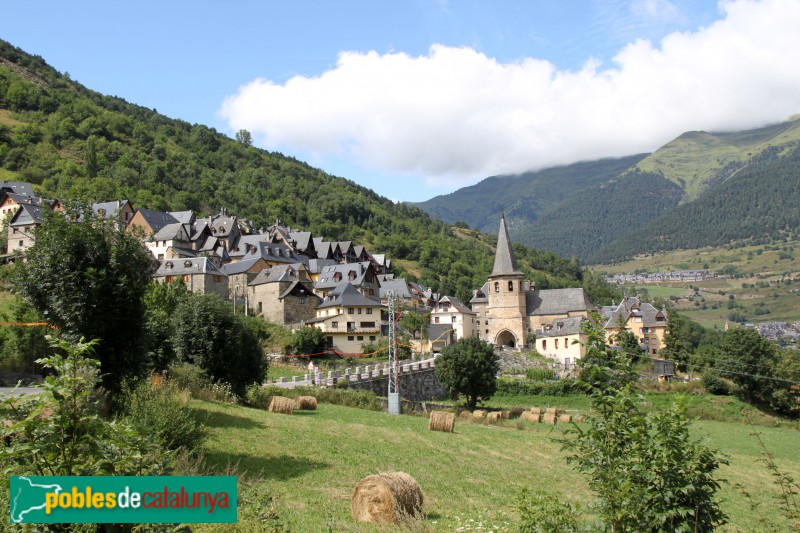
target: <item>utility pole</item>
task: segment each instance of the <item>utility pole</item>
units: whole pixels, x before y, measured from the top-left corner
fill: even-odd
[[[389,372],[388,395],[388,410],[389,414],[400,414],[400,402],[398,377],[399,363],[397,356],[396,319],[397,310],[396,308],[395,293],[393,290],[388,292],[389,304]]]

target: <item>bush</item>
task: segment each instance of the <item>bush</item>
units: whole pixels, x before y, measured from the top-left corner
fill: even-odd
[[[175,384],[169,383],[155,388],[148,381],[143,381],[133,388],[125,388],[124,392],[126,408],[124,414],[127,421],[142,432],[153,436],[164,449],[193,452],[201,448],[205,435],[205,430],[188,404],[189,391],[181,392]]]
[[[528,379],[506,378],[499,378],[497,381],[497,390],[496,394],[500,396],[534,396],[538,395],[557,396],[563,396],[585,392],[574,379],[562,379],[548,382],[536,381]]]
[[[701,383],[706,391],[711,394],[727,396],[731,394],[732,390],[730,382],[727,381],[720,377],[715,371],[708,370],[702,375]]]
[[[517,531],[524,532],[549,533],[563,533],[577,532],[585,529],[579,525],[577,518],[577,509],[563,499],[560,495],[547,492],[543,490],[535,490],[525,487],[515,499],[515,506],[520,514],[520,520]]]
[[[351,389],[306,387],[299,387],[292,389],[271,386],[267,387],[250,386],[247,390],[246,397],[248,404],[258,408],[267,409],[272,397],[276,395],[294,398],[301,396],[314,396],[318,402],[327,403],[376,411],[383,411],[385,407],[384,403],[373,393],[369,391]]]
[[[552,368],[534,367],[526,370],[525,374],[527,379],[535,381],[546,381],[555,379],[556,375],[554,370]]]
[[[247,404],[255,408],[263,409],[267,409],[273,396],[277,395],[282,396],[286,396],[286,390],[276,387],[263,387],[254,383],[247,387],[245,395],[245,400]]]
[[[173,384],[182,390],[188,391],[193,398],[201,400],[234,403],[238,402],[238,397],[233,391],[229,383],[221,382],[213,382],[207,373],[201,367],[187,363],[183,363],[171,366],[168,371],[168,382]]]

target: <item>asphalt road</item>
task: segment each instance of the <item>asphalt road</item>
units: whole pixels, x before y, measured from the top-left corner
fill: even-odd
[[[22,394],[35,394],[41,391],[41,388],[27,387],[21,387],[16,389],[16,390],[12,387],[0,387],[0,396],[4,396],[13,395],[18,396]]]

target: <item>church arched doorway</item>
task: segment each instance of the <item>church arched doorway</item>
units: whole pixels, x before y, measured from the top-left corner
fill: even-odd
[[[512,348],[515,348],[517,345],[517,340],[515,336],[511,331],[507,330],[502,330],[497,336],[495,344]]]

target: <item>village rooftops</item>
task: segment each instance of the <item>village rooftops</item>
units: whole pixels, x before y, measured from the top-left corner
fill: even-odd
[[[9,193],[31,197],[35,196],[33,189],[31,184],[26,182],[4,181],[0,181],[0,191],[10,192]]]
[[[557,337],[577,334],[581,333],[581,326],[586,320],[586,318],[582,316],[575,316],[573,317],[564,317],[555,319],[542,330],[536,332],[537,337]]]
[[[28,226],[41,223],[43,219],[42,205],[24,204],[20,204],[20,209],[13,217],[9,224],[12,227]]]
[[[326,289],[335,287],[340,283],[346,281],[356,285],[361,285],[371,266],[370,262],[362,262],[360,263],[354,263],[330,265],[322,269],[319,279],[316,284],[316,289]]]
[[[621,323],[627,322],[630,317],[640,318],[643,327],[660,326],[666,326],[667,322],[667,316],[666,312],[655,308],[652,304],[644,303],[637,297],[627,297],[617,307],[607,306],[603,307],[601,312],[608,319],[603,328],[607,329],[616,327]]]
[[[390,291],[394,291],[395,295],[404,299],[408,299],[412,297],[408,284],[405,279],[401,278],[397,279],[391,279],[380,282],[379,295],[381,299],[388,298]]]
[[[115,201],[101,202],[92,204],[92,210],[97,214],[105,217],[106,218],[116,218],[124,207],[131,203],[127,200],[113,200]]]
[[[249,259],[244,259],[236,262],[228,263],[222,266],[221,269],[224,273],[230,276],[231,275],[241,274],[246,272],[259,263],[260,258],[251,258]]]
[[[458,312],[464,314],[469,314],[473,315],[477,314],[460,301],[457,297],[451,296],[444,296],[439,300],[434,309],[433,313]]]
[[[146,209],[144,208],[139,208],[136,213],[147,223],[154,233],[156,233],[164,227],[164,226],[178,222],[173,216],[168,213],[160,211]]]
[[[291,265],[277,265],[261,271],[256,276],[248,285],[253,286],[260,285],[266,283],[272,283],[288,281],[291,282],[299,280],[298,269]]]
[[[206,257],[198,257],[196,258],[188,258],[161,260],[160,265],[155,274],[156,277],[203,274],[226,275],[221,271]]]

